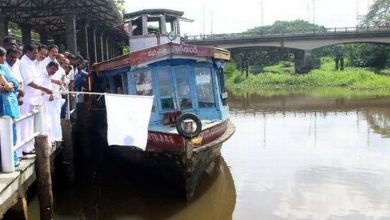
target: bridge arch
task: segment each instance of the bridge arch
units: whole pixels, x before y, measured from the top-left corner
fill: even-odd
[[[379,26],[377,27],[367,27],[363,28],[359,27],[351,28],[329,28],[324,31],[318,32],[288,33],[272,34],[250,33],[228,34],[207,35],[201,36],[185,36],[183,41],[189,44],[214,46],[227,49],[240,48],[248,48],[269,46],[274,47],[281,47],[292,48],[302,50],[311,50],[331,45],[351,43],[381,43],[390,44],[390,26]]]
[[[297,72],[307,72],[313,67],[312,56],[312,50],[328,46],[341,44],[362,43],[390,44],[390,27],[385,26],[383,27],[368,27],[364,29],[358,28],[359,27],[350,30],[346,28],[344,31],[339,32],[338,28],[331,32],[293,33],[271,35],[253,34],[244,33],[238,34],[204,35],[199,37],[193,36],[183,38],[186,43],[197,45],[205,45],[218,47],[226,49],[234,49],[241,48],[246,49],[266,47],[273,47],[299,50],[299,52],[295,53],[295,64]]]
[[[285,41],[286,40],[278,41],[257,42],[239,43],[223,43],[213,44],[213,46],[220,47],[226,49],[250,48],[272,47],[276,47],[289,49],[306,50],[312,50],[328,46],[341,44],[362,43],[371,43],[390,44],[390,37],[385,38],[377,38],[355,39],[332,39],[334,40],[313,39],[309,41],[305,40]]]

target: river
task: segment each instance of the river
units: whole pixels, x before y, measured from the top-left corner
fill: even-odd
[[[112,160],[106,160],[101,172],[87,168],[81,181],[74,187],[63,187],[60,178],[56,178],[54,191],[56,219],[218,219],[349,219],[390,219],[390,97],[353,98],[347,97],[332,98],[303,95],[268,97],[247,94],[243,96],[230,96],[231,119],[236,126],[236,134],[223,146],[222,155],[217,164],[218,172],[213,176],[203,179],[193,202],[187,203],[171,194],[171,189],[158,180],[143,174],[134,169],[123,168]],[[30,219],[39,219],[37,197],[29,203]],[[83,164],[95,164],[88,160]]]

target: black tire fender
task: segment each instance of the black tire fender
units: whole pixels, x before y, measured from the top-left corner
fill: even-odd
[[[179,134],[185,138],[190,139],[194,137],[198,136],[202,129],[202,124],[200,119],[196,114],[192,113],[182,113],[176,120],[176,128]],[[182,123],[188,119],[189,119],[193,120],[196,124],[196,130],[192,132],[188,132],[182,127]]]

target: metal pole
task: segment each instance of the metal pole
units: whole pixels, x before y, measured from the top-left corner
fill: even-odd
[[[94,47],[94,62],[98,62],[97,57],[98,59],[97,54],[97,44],[96,39],[97,41],[96,36],[96,29],[94,29],[93,32],[93,37],[94,45],[93,43]]]
[[[313,6],[312,11],[313,9],[313,24],[315,24],[315,0],[312,0]]]
[[[213,35],[213,13],[211,9],[210,15],[211,25],[210,23],[211,29],[210,27],[211,32],[210,30],[211,35]]]
[[[67,93],[67,102],[66,115],[65,119],[68,120],[70,119],[70,93]]]
[[[88,26],[90,25],[86,24],[85,23],[84,29],[85,33],[85,37],[86,51],[86,55],[88,59],[90,59],[89,48],[89,41]]]
[[[36,132],[40,132],[38,133],[41,134],[43,133],[43,121],[42,106],[34,106],[34,110],[38,109],[39,112],[34,116],[34,133]]]
[[[203,4],[203,12],[202,10],[203,18],[203,39],[205,35],[205,7]]]
[[[356,0],[356,23],[357,21],[356,26],[356,30],[359,24],[359,2],[360,1]]]
[[[0,136],[1,152],[1,156],[2,172],[8,173],[15,172],[13,152],[13,128],[12,130],[13,123],[12,118],[8,116],[4,116],[0,118]]]

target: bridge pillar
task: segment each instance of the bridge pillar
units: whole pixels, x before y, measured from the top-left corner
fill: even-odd
[[[296,51],[294,55],[295,57],[295,69],[296,73],[306,73],[313,69],[312,56],[312,50],[307,50],[303,51]]]
[[[304,53],[304,66],[307,67],[312,68],[312,50],[305,50]]]

